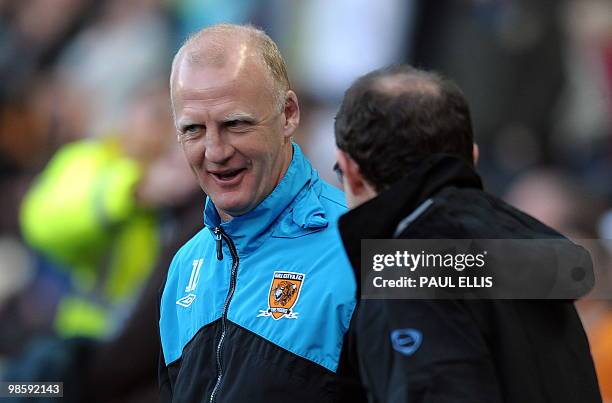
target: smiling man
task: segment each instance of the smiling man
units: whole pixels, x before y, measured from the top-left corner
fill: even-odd
[[[247,213],[269,195],[284,175],[292,159],[292,148],[291,137],[299,123],[299,109],[297,97],[290,89],[285,66],[279,59],[267,65],[266,58],[274,59],[273,55],[265,55],[266,39],[246,29],[239,30],[228,27],[212,28],[193,38],[178,54],[175,60],[172,78],[173,103],[179,140],[183,146],[188,161],[196,175],[203,190],[212,198],[219,213],[224,220]]]
[[[178,138],[188,162],[204,192],[209,196],[204,212],[204,228],[178,251],[171,265],[160,303],[160,334],[161,338],[160,381],[162,401],[199,402],[267,402],[290,392],[292,402],[361,401],[360,387],[342,374],[340,358],[344,337],[354,310],[356,286],[350,265],[343,251],[335,223],[345,209],[342,193],[320,179],[292,138],[300,118],[298,99],[290,87],[284,62],[275,44],[265,33],[250,26],[218,25],[200,31],[188,40],[175,56],[171,78],[172,103]]]

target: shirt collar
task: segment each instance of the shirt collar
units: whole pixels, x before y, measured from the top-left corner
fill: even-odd
[[[461,188],[468,187],[482,189],[482,183],[480,178],[473,168],[462,159],[452,155],[444,154],[435,154],[415,159],[405,170],[410,173],[374,198],[344,214],[339,221],[339,228],[345,248],[353,266],[359,268],[361,239],[384,239],[391,238],[398,222],[412,212],[418,205],[444,188],[450,186]]]

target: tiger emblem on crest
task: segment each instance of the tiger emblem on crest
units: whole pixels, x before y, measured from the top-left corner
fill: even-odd
[[[274,289],[274,296],[275,300],[283,306],[285,307],[295,293],[296,293],[297,285],[288,281],[281,281]]]

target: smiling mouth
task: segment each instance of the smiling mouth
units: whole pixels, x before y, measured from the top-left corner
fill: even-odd
[[[211,172],[210,173],[215,179],[221,182],[230,182],[238,177],[242,172],[246,171],[246,168],[239,168],[241,169],[237,169],[223,172],[219,172],[215,173]]]

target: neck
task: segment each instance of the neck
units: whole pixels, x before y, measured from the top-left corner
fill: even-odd
[[[283,150],[280,152],[283,156],[282,164],[281,165],[281,169],[277,178],[274,187],[270,190],[270,194],[280,182],[285,175],[292,160],[293,156],[293,147],[291,142],[289,141],[287,144],[283,145]]]
[[[223,223],[224,222],[228,222],[232,220],[233,218],[234,217],[221,210],[217,209],[217,211]]]

